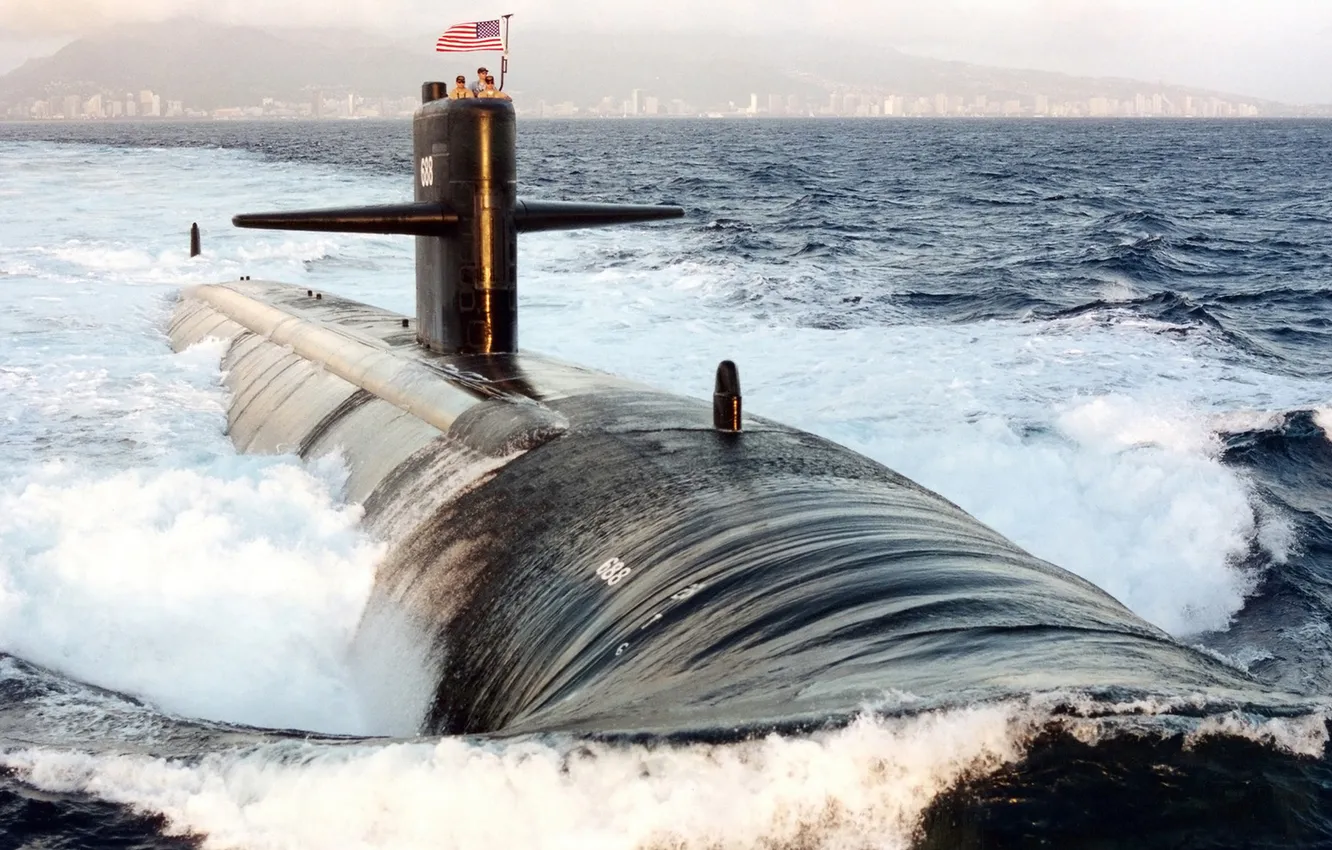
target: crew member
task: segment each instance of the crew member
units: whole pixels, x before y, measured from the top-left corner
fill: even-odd
[[[484,87],[477,95],[477,97],[484,98],[491,98],[507,100],[513,100],[508,94],[496,89],[494,77],[487,75],[484,80]]]
[[[471,89],[467,86],[465,76],[460,75],[455,78],[455,87],[449,91],[449,99],[462,99],[471,98],[475,96]]]
[[[471,84],[471,90],[473,94],[479,96],[485,87],[485,80],[489,72],[484,66],[477,68],[477,80]]]

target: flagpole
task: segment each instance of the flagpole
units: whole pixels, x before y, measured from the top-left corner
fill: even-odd
[[[504,23],[504,28],[503,49],[501,61],[501,74],[500,83],[498,89],[503,92],[505,74],[507,70],[509,42],[509,23],[513,13],[502,15]]]

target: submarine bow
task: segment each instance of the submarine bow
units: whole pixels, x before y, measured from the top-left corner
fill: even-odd
[[[391,544],[357,637],[363,646],[392,647],[428,673],[430,698],[416,721],[424,732],[506,734],[558,731],[717,737],[843,721],[897,693],[931,705],[1052,690],[1120,694],[1199,694],[1219,700],[1253,701],[1253,683],[1245,674],[1170,639],[1091,584],[1022,550],[945,499],[869,459],[814,435],[741,411],[737,370],[723,363],[710,405],[517,348],[517,236],[522,231],[638,222],[682,216],[680,208],[518,200],[514,112],[506,101],[433,100],[431,83],[414,120],[415,201],[407,205],[236,216],[239,226],[397,233],[417,238],[417,314],[411,318],[296,286],[249,280],[196,287],[184,292],[169,331],[177,350],[211,336],[229,340],[222,367],[232,395],[227,428],[239,450],[296,453],[308,459],[339,450],[349,469],[347,497],[364,503],[368,527]]]

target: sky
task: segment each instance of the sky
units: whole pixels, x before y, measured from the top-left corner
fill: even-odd
[[[913,54],[985,64],[1099,76],[1117,76],[1203,87],[1294,103],[1332,103],[1332,0],[821,0],[578,0],[504,0],[503,7],[473,2],[455,4],[429,0],[0,0],[0,74],[32,56],[46,55],[77,36],[112,24],[190,16],[230,23],[264,26],[335,26],[409,36],[511,11],[516,55],[523,27],[538,31],[558,28],[608,32],[703,29],[794,42],[812,33],[828,38],[887,44]]]

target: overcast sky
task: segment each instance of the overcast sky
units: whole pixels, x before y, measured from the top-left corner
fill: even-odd
[[[742,39],[749,32],[775,33],[796,40],[804,31],[862,41],[873,39],[917,55],[1081,74],[1123,76],[1219,89],[1291,102],[1332,102],[1332,0],[822,0],[578,0],[502,0],[503,6],[480,3],[442,3],[437,0],[0,0],[0,73],[32,56],[48,54],[73,37],[112,23],[155,20],[184,15],[244,24],[338,26],[413,35],[459,22],[514,12],[515,56],[523,28],[582,27],[604,31],[703,28],[727,31]]]

